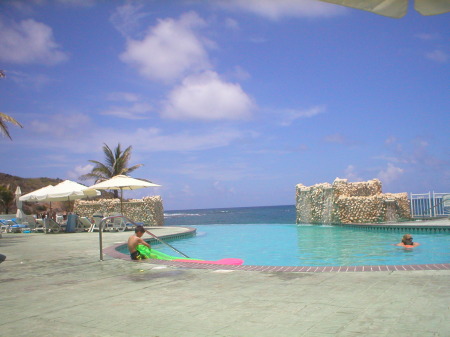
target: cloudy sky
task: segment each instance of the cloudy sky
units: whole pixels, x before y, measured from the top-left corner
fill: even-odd
[[[74,180],[93,169],[88,159],[103,161],[102,144],[133,146],[132,164],[145,164],[131,176],[152,180],[162,188],[125,193],[125,197],[140,197],[153,194],[161,194],[166,209],[182,209],[295,204],[295,184],[309,185],[333,181],[336,177],[359,181],[377,178],[382,181],[384,192],[450,192],[450,46],[449,42],[450,14],[424,17],[411,8],[403,19],[393,19],[358,10],[312,0],[189,0],[119,1],[61,0],[9,1],[0,2],[0,67],[8,76],[0,80],[0,111],[17,119],[24,127],[8,126],[13,140],[0,137],[1,172],[23,177],[48,177]]]

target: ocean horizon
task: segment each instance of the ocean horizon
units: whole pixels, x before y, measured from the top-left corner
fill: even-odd
[[[242,207],[218,208],[197,209],[177,210],[168,210],[164,212],[165,225],[170,226],[202,225],[219,224],[295,224],[296,218],[295,205],[277,205],[275,206],[264,206]]]

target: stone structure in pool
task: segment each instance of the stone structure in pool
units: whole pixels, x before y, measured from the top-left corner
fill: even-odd
[[[336,178],[333,184],[327,183],[317,184],[309,187],[299,184],[296,187],[296,223],[323,224],[377,223],[407,220],[411,218],[410,207],[407,193],[382,193],[382,183],[377,179],[370,180],[365,182],[349,182],[345,179]]]

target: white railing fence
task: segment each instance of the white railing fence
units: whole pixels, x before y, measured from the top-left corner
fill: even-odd
[[[410,193],[410,200],[411,214],[413,218],[430,217],[443,217],[450,216],[450,193],[437,193],[433,191],[428,193],[416,194]]]

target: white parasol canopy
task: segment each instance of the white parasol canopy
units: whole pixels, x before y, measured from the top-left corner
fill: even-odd
[[[319,0],[321,1],[340,5],[368,11],[381,15],[394,18],[400,18],[406,15],[408,7],[408,0],[370,0],[366,1],[358,0]],[[414,0],[414,9],[423,15],[433,15],[442,14],[450,11],[450,1],[446,0]]]
[[[21,190],[19,186],[17,186],[15,193],[15,197],[17,210],[16,214],[16,218],[17,220],[18,218],[21,223],[25,216],[25,214],[23,213],[22,206],[22,201],[20,200],[21,194]]]
[[[20,201],[27,201],[34,202],[41,201],[41,198],[47,194],[50,190],[54,188],[54,186],[53,185],[49,185],[45,187],[44,187],[24,195],[19,198]]]
[[[118,175],[109,179],[96,184],[89,187],[91,189],[114,190],[121,190],[121,213],[123,214],[122,208],[123,198],[123,190],[133,190],[142,188],[153,187],[158,187],[162,185],[155,184],[151,182],[146,180],[133,178],[125,175]]]
[[[102,194],[98,191],[90,188],[86,186],[70,180],[65,180],[55,186],[51,189],[42,197],[41,201],[67,201],[86,198],[87,197],[94,197]]]
[[[68,180],[66,180],[55,186],[49,185],[45,187],[20,197],[21,201],[47,202],[58,201],[67,201],[85,198],[88,197],[92,197],[100,195],[100,192],[89,188],[87,186]]]

